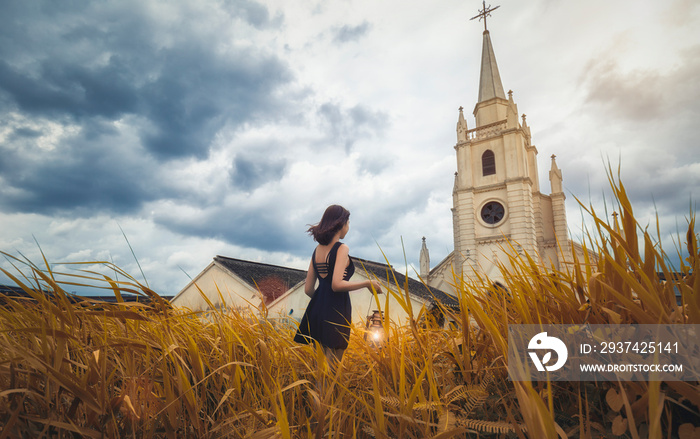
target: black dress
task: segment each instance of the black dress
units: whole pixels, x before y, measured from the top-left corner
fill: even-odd
[[[338,249],[342,243],[337,242],[328,254],[325,262],[316,264],[315,249],[312,257],[313,265],[319,284],[303,316],[297,332],[294,338],[295,342],[308,344],[315,341],[326,347],[336,349],[346,349],[348,345],[351,317],[351,302],[348,292],[336,292],[332,290],[332,281]],[[349,280],[354,273],[355,269],[351,258],[343,276],[343,280]]]

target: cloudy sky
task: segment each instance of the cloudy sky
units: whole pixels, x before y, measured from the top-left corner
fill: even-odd
[[[469,116],[477,100],[483,22],[469,20],[481,7],[480,1],[268,0],[150,0],[62,1],[6,0],[0,8],[0,250],[40,263],[39,245],[49,262],[61,270],[64,262],[110,260],[140,279],[135,254],[150,286],[163,295],[175,294],[217,254],[306,269],[314,243],[304,232],[332,202],[345,205],[351,212],[351,231],[346,240],[355,256],[382,261],[382,250],[396,267],[417,266],[422,235],[427,237],[433,266],[452,250],[451,209],[458,107],[464,105]],[[619,1],[501,0],[488,23],[503,83],[527,118],[539,153],[540,187],[548,193],[549,156],[555,154],[563,173],[571,235],[580,235],[582,218],[574,196],[600,207],[607,187],[606,164],[619,165],[639,218],[651,220],[658,211],[664,240],[683,228],[700,192],[700,150],[697,139],[700,108],[700,7],[696,1]]]

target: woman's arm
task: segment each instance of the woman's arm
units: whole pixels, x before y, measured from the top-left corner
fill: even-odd
[[[307,296],[312,297],[315,291],[316,275],[313,264],[313,259],[310,263],[306,278],[304,290]]]
[[[373,286],[378,294],[382,293],[381,283],[375,280],[357,281],[347,281],[343,279],[344,273],[349,261],[349,249],[347,245],[343,244],[338,249],[336,259],[331,286],[332,286],[333,291],[340,292],[352,291],[364,288],[371,289]]]

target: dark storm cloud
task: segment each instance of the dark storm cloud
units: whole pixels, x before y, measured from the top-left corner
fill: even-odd
[[[201,8],[195,18],[187,14],[195,5],[186,3],[179,9],[175,2],[149,7],[139,2],[34,2],[14,1],[4,2],[0,16],[0,118],[9,121],[11,132],[0,146],[4,209],[8,211],[43,212],[72,208],[124,211],[136,210],[142,203],[163,196],[168,182],[153,180],[163,164],[175,159],[207,157],[214,137],[225,127],[235,132],[237,127],[276,117],[271,110],[285,105],[276,90],[294,79],[287,65],[271,54],[236,43],[222,49],[220,36],[229,26],[263,28],[279,23],[282,17],[271,18],[265,7],[255,2],[242,0],[210,4],[211,8]],[[51,136],[49,126],[71,129],[74,135],[41,148],[36,144],[43,136]],[[223,5],[231,18],[224,28],[217,30],[218,7]],[[172,8],[163,16],[182,15],[169,24],[158,13],[160,8]],[[256,184],[252,176],[245,183]]]
[[[281,17],[271,17],[266,7],[256,2],[244,0],[225,0],[223,4],[227,12],[233,17],[241,18],[252,25],[258,28],[265,28],[272,25],[278,25],[282,19]]]
[[[334,30],[333,42],[337,43],[345,43],[358,40],[367,34],[371,28],[371,24],[366,21],[356,26],[351,26],[345,25],[341,27]]]
[[[28,115],[60,118],[64,115],[76,120],[95,117],[117,118],[122,114],[136,111],[138,89],[134,89],[131,78],[116,58],[112,58],[107,66],[90,69],[79,66],[67,65],[60,59],[51,59],[42,61],[35,72],[14,68],[7,63],[0,61],[0,87],[16,104],[19,110]]]
[[[170,230],[187,236],[220,239],[245,247],[274,252],[279,251],[298,254],[301,249],[308,249],[312,242],[304,232],[308,224],[317,222],[320,218],[320,214],[292,220],[290,213],[305,208],[293,200],[274,198],[271,202],[260,205],[244,202],[226,204],[220,200],[190,216],[177,215],[177,209],[156,211],[155,221]],[[398,197],[395,193],[387,194],[378,191],[364,194],[359,192],[354,200],[333,200],[342,204],[351,211],[351,227],[354,231],[351,237],[354,246],[371,251],[377,248],[377,239],[389,245],[396,244],[397,237],[391,234],[391,230],[396,224],[398,217],[425,209],[430,193],[429,188],[419,188],[406,186]],[[324,206],[318,206],[314,200],[303,200],[322,213]]]
[[[252,158],[254,157],[237,156],[234,161],[234,164],[231,176],[232,183],[237,187],[247,192],[250,192],[266,182],[278,181],[284,174],[286,167],[286,162],[281,160]]]
[[[35,139],[41,136],[42,132],[38,130],[26,127],[19,127],[14,129],[10,137],[10,141],[21,139]]]
[[[92,141],[79,137],[70,138],[70,145],[48,150],[26,147],[15,150],[4,150],[0,165],[0,170],[4,183],[0,189],[0,206],[6,211],[17,211],[47,214],[72,212],[77,216],[98,211],[117,212],[123,214],[136,211],[143,202],[164,196],[163,184],[155,178],[153,169],[154,163],[141,157],[137,154],[118,149],[118,140],[97,135]]]
[[[344,108],[339,105],[332,103],[325,103],[318,108],[317,114],[325,125],[325,130],[331,137],[327,140],[331,142],[333,146],[343,146],[346,152],[350,152],[353,146],[358,140],[381,136],[386,128],[388,121],[388,116],[383,112],[373,110],[361,105],[357,105],[350,108]]]
[[[155,219],[156,223],[165,226],[170,230],[184,235],[220,239],[244,247],[253,248],[270,251],[288,251],[294,253],[308,246],[308,238],[299,230],[289,225],[282,206],[246,207],[217,205],[210,209],[198,213],[195,218],[187,218],[167,212],[157,212]]]
[[[151,35],[148,28],[154,24],[146,17],[138,15],[138,9],[131,15],[124,11],[114,13],[113,21],[105,23],[98,18],[106,13],[93,5],[84,16],[83,11],[63,11],[52,24],[47,23],[50,16],[28,8],[15,20],[26,23],[25,27],[11,26],[3,31],[0,46],[0,86],[20,110],[28,114],[56,117],[66,116],[77,120],[95,117],[117,118],[125,113],[145,115],[156,128],[146,144],[161,156],[202,155],[214,131],[227,119],[237,124],[245,122],[270,104],[269,91],[291,79],[286,66],[272,56],[243,49],[223,55],[216,51],[211,42],[187,35],[187,27],[166,30],[176,43],[164,47],[155,32]],[[202,140],[196,141],[182,133],[190,132]],[[20,53],[16,46],[27,49]]]
[[[274,109],[275,103],[269,92],[292,78],[280,60],[247,50],[238,52],[235,61],[223,60],[203,47],[181,47],[175,52],[164,54],[161,78],[143,87],[144,100],[147,104],[144,113],[154,125],[155,132],[146,136],[146,146],[158,156],[167,157],[187,155],[204,156],[213,137],[227,122],[234,126],[263,117],[265,113]]]

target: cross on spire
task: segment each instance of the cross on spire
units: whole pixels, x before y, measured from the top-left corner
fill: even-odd
[[[473,19],[479,18],[479,22],[483,17],[485,31],[488,31],[487,27],[486,18],[487,16],[491,16],[491,12],[500,7],[500,5],[499,5],[495,7],[491,8],[491,4],[487,7],[485,3],[485,0],[482,1],[483,6],[483,10],[479,10],[479,14],[478,14],[470,19],[471,20],[475,20]]]

